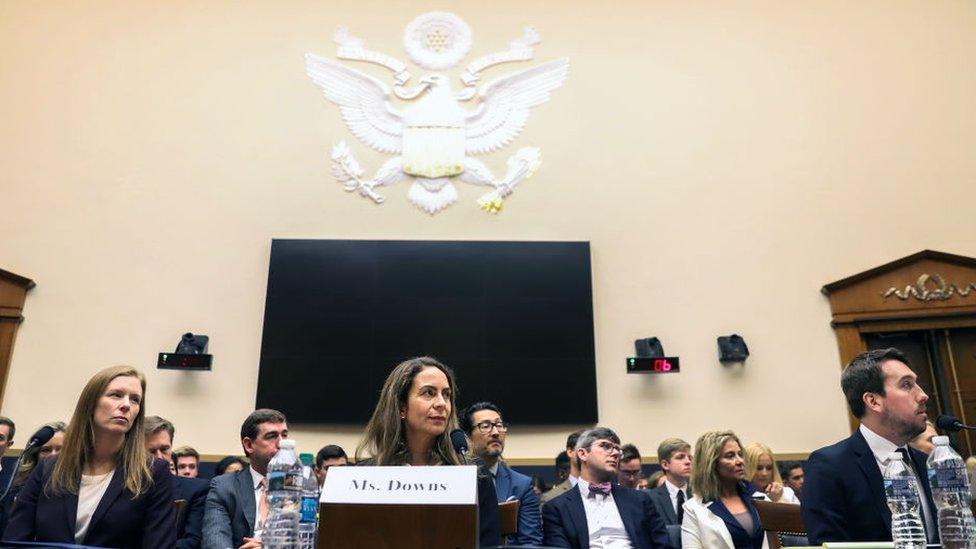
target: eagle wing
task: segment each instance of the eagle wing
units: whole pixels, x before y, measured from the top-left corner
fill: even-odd
[[[567,77],[569,68],[568,59],[563,58],[501,77],[485,85],[479,95],[482,104],[467,117],[466,132],[466,153],[471,154],[479,154],[491,152],[508,144],[516,138],[524,128],[530,109],[548,101],[551,92],[563,84]]]
[[[323,91],[326,98],[339,106],[342,116],[351,132],[363,143],[381,152],[390,154],[399,153],[402,148],[403,125],[401,113],[392,109],[389,102],[390,90],[384,83],[371,76],[325,59],[310,53],[306,53],[306,73]]]

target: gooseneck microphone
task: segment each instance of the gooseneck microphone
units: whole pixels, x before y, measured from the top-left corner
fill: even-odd
[[[462,429],[458,428],[450,431],[450,438],[454,449],[465,463],[470,463],[468,441],[465,433]]]
[[[52,427],[45,425],[31,436],[17,460],[12,473],[6,483],[3,490],[0,494],[0,502],[3,502],[9,492],[24,457],[30,449],[46,444],[54,435],[55,431]]]
[[[964,429],[969,430],[976,430],[976,427],[963,424],[958,418],[950,415],[939,415],[937,418],[935,423],[937,428],[945,431],[956,432],[960,431]]]

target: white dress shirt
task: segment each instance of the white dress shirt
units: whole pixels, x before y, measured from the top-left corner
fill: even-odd
[[[590,549],[634,549],[611,492],[605,496],[597,494],[591,497],[589,495],[589,483],[579,478],[577,486],[581,495],[587,523]]]
[[[260,503],[263,489],[261,483],[266,477],[255,470],[253,466],[249,466],[254,489],[255,503],[255,511],[254,515],[255,519],[254,530],[255,528],[254,535],[258,536],[260,531],[259,526],[263,528],[264,524],[258,524],[261,519],[260,514]]]
[[[677,497],[679,492],[684,493],[684,502],[689,500],[687,489],[688,487],[687,482],[683,488],[679,488],[675,485],[670,482],[667,478],[665,481],[665,486],[666,486],[671,500],[672,506],[675,510],[676,516],[678,513]]]
[[[864,425],[862,423],[859,428],[874,456],[883,478],[885,468],[889,462],[890,454],[900,448],[907,448],[907,445],[897,446],[887,439],[875,433]],[[936,527],[922,483],[928,480],[917,477],[920,472],[914,472],[919,493],[920,507],[927,537],[930,541],[934,540]],[[909,470],[914,471],[914,464]]]
[[[579,477],[574,476],[570,474],[569,476],[568,474],[568,479],[572,487],[576,487],[580,480]]]

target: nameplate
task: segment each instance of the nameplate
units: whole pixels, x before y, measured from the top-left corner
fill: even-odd
[[[346,467],[330,467],[320,498],[321,503],[380,504],[472,505],[477,503],[477,468],[473,466],[350,466]]]

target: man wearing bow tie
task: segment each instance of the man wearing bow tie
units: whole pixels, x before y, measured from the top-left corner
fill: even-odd
[[[600,548],[666,549],[669,545],[668,534],[664,523],[647,493],[611,484],[617,476],[621,451],[619,438],[611,429],[600,427],[583,432],[576,444],[576,454],[580,462],[580,479],[575,487],[547,503],[543,508],[544,545],[575,549]]]

